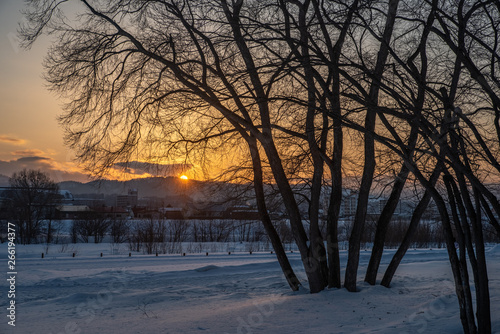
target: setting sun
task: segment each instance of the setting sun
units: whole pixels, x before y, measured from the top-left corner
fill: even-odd
[[[186,175],[182,175],[181,174],[180,179],[184,180],[188,180],[188,177]]]

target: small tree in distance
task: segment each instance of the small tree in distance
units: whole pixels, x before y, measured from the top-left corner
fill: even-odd
[[[11,196],[9,196],[11,199],[9,208],[14,221],[17,222],[19,238],[21,243],[28,244],[35,242],[45,229],[47,233],[47,242],[50,242],[52,230],[50,223],[55,209],[55,205],[59,197],[58,186],[48,175],[39,170],[24,169],[22,171],[14,173],[9,180]]]
[[[91,212],[81,219],[77,220],[73,222],[73,227],[74,233],[78,236],[87,244],[92,236],[95,243],[99,243],[103,241],[104,236],[108,231],[110,227],[113,223],[110,218],[105,217],[93,212]],[[112,237],[115,238],[115,235]]]

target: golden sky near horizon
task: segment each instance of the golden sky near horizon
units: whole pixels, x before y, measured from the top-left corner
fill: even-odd
[[[25,5],[23,1],[8,1],[0,0],[0,157],[0,175],[10,176],[15,172],[25,168],[40,169],[48,173],[52,179],[58,182],[68,180],[85,181],[89,180],[84,171],[74,163],[74,153],[63,144],[63,129],[58,125],[57,117],[62,114],[62,106],[64,102],[47,89],[44,79],[42,62],[50,44],[50,38],[46,36],[41,36],[30,50],[20,49],[17,33],[19,23],[23,18],[21,11]],[[127,168],[125,174],[118,170],[111,170],[110,178],[130,179],[131,178],[163,175],[153,171],[155,166],[144,166],[139,163],[135,163],[136,168]],[[163,166],[164,170],[177,171],[179,164]],[[164,171],[164,175],[171,175]]]

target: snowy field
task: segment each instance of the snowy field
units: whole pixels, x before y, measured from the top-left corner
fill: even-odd
[[[110,244],[71,244],[66,248],[56,245],[50,246],[48,255],[41,259],[41,252],[47,252],[44,245],[16,246],[15,315],[15,327],[9,326],[7,314],[9,283],[5,278],[0,285],[3,311],[0,333],[219,333],[462,333],[447,252],[443,249],[410,250],[397,273],[390,289],[380,286],[371,286],[359,281],[359,293],[349,293],[343,289],[331,289],[311,296],[307,291],[292,292],[286,284],[274,255],[269,252],[248,253],[240,252],[210,254],[162,255],[156,256],[133,253],[130,258],[125,244],[121,246],[120,254],[112,256]],[[493,327],[493,333],[500,333],[500,245],[488,247],[488,255]],[[299,255],[295,252],[289,256],[297,274],[307,286]],[[359,279],[362,280],[370,252],[365,250],[362,254]],[[382,273],[389,262],[394,250],[387,250],[382,261]],[[0,245],[4,260],[7,256],[7,243]],[[341,257],[344,267],[347,253],[342,251]],[[3,271],[7,277],[8,267],[5,259]]]

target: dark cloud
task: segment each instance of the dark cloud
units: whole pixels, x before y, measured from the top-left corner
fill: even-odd
[[[10,161],[0,160],[0,175],[4,175],[10,177],[13,173],[21,171],[23,169],[31,169],[40,170],[48,174],[54,181],[58,182],[71,180],[75,181],[86,182],[90,181],[89,176],[71,162],[61,163],[49,157],[38,155],[33,156],[24,156]],[[160,164],[135,161],[127,162],[123,162],[115,164],[114,169],[106,178],[115,179],[127,179],[151,176],[177,176],[190,170],[193,166],[189,164]]]
[[[129,162],[120,162],[115,164],[115,168],[125,172],[129,174],[139,175],[143,175],[148,174],[155,176],[176,176],[180,174],[185,173],[193,167],[191,164],[162,164],[134,161]]]
[[[19,156],[39,156],[43,154],[46,154],[42,151],[37,149],[27,149],[23,150],[18,150],[11,152],[12,155]]]
[[[50,162],[52,159],[45,157],[35,156],[32,156],[28,157],[23,157],[16,160],[17,162],[22,163],[42,162]]]
[[[49,157],[37,156],[29,156],[27,157],[22,157],[11,161],[0,160],[0,174],[10,177],[13,173],[21,171],[23,169],[31,169],[40,170],[48,174],[54,181],[58,182],[70,180],[85,182],[89,181],[89,177],[74,166],[70,164],[62,164]]]

